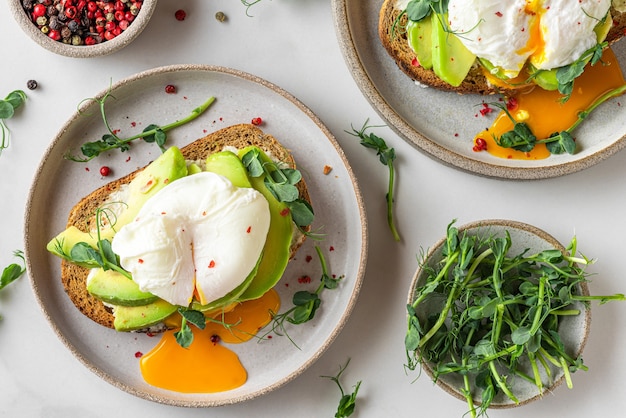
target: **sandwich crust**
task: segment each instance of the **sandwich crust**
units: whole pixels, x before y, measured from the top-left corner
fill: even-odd
[[[456,92],[460,94],[475,94],[488,95],[503,92],[503,88],[494,86],[488,82],[480,65],[476,63],[462,83],[457,87],[452,86],[439,78],[432,70],[428,70],[418,65],[416,55],[409,45],[405,28],[408,20],[405,14],[399,18],[402,10],[396,8],[397,0],[385,0],[380,10],[378,28],[378,33],[381,43],[400,69],[413,80],[420,83],[437,89]],[[626,29],[626,13],[621,13],[611,6],[611,15],[613,19],[613,25],[608,34],[606,39],[611,44],[622,38]]]
[[[240,149],[249,146],[257,146],[277,161],[280,161],[295,169],[296,164],[290,152],[272,136],[251,124],[240,124],[221,129],[195,141],[181,148],[181,152],[186,160],[198,161],[206,159],[210,154],[221,151],[226,147],[234,147]],[[61,264],[61,280],[65,290],[73,304],[86,316],[105,327],[114,328],[114,317],[110,310],[98,299],[94,297],[87,291],[86,280],[89,273],[89,269],[78,266],[62,259]],[[95,210],[106,203],[110,195],[132,180],[142,168],[125,176],[111,182],[95,190],[80,200],[72,209],[68,217],[67,227],[74,226],[85,232],[95,230]],[[310,203],[310,198],[305,181],[301,180],[296,186],[299,190],[301,198]],[[292,241],[290,258],[292,258],[303,242],[305,238],[302,234]]]

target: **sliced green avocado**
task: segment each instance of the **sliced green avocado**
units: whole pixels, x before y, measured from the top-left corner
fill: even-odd
[[[244,293],[240,297],[241,301],[259,298],[275,285],[279,281],[283,274],[290,257],[290,250],[293,234],[292,218],[286,205],[278,201],[264,185],[265,175],[250,178],[250,184],[267,199],[270,209],[270,226],[263,251],[263,255],[256,276]],[[239,159],[252,149],[257,149],[263,162],[271,163],[271,159],[260,149],[252,146],[239,150]]]
[[[156,301],[147,305],[137,306],[114,306],[113,310],[114,320],[114,328],[118,331],[131,331],[146,328],[158,324],[177,311],[177,306],[171,304],[163,300],[159,299]]]
[[[440,79],[455,87],[459,86],[465,78],[476,60],[476,56],[467,49],[462,43],[459,38],[446,30],[443,22],[447,22],[447,14],[431,13],[432,31],[432,50],[433,70]]]
[[[407,27],[407,35],[409,43],[414,52],[415,52],[420,65],[425,69],[432,69],[433,65],[432,50],[433,45],[432,40],[432,22],[430,18],[427,17],[419,21],[415,21],[409,20]]]
[[[205,170],[211,172],[221,175],[229,179],[234,186],[242,188],[251,188],[252,186],[245,167],[237,155],[229,151],[224,151],[222,152],[215,153],[206,158],[206,163]]]
[[[60,233],[47,244],[47,250],[53,254],[63,258],[68,258],[73,247],[80,242],[85,243],[94,248],[96,248],[97,242],[97,238],[96,234],[91,235],[91,234],[84,232],[73,226],[67,227],[67,229]],[[88,268],[93,266],[82,263],[74,263],[80,266]]]
[[[115,231],[133,220],[145,202],[158,191],[169,183],[187,175],[187,166],[183,156],[177,147],[171,147],[139,173],[129,184],[129,192],[125,210],[115,219],[115,228],[105,228],[101,230],[101,239],[112,239]],[[87,232],[83,232],[73,226],[60,233],[47,244],[47,250],[62,258],[67,258],[73,246],[79,242],[85,242],[95,247],[97,240],[96,234],[91,234]]]
[[[98,269],[95,274],[90,276],[87,286],[87,290],[90,294],[104,302],[115,305],[130,306],[137,306],[146,305],[154,302],[160,298],[150,293],[141,291],[136,282],[113,270],[108,270]]]

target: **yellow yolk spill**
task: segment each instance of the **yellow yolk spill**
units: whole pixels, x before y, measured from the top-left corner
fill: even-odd
[[[247,373],[237,355],[216,340],[229,343],[240,343],[251,339],[257,332],[271,321],[271,312],[278,312],[281,300],[275,290],[271,289],[259,299],[244,302],[238,305],[231,311],[217,317],[215,319],[226,324],[236,324],[229,330],[220,324],[209,322],[203,331],[191,325],[194,336],[192,344],[187,348],[182,348],[176,341],[174,334],[175,330],[166,331],[157,345],[148,353],[142,356],[140,362],[140,370],[145,381],[154,386],[173,391],[187,393],[213,393],[234,389],[244,384],[247,379]]]
[[[576,122],[579,113],[587,108],[598,98],[609,91],[618,88],[626,83],[619,64],[612,50],[608,47],[603,54],[602,61],[592,66],[588,65],[582,75],[575,80],[572,94],[569,100],[562,105],[558,100],[563,96],[557,91],[547,91],[535,86],[530,92],[520,91],[513,96],[517,103],[517,107],[510,112],[517,122],[525,122],[530,128],[538,140],[545,139],[554,133],[564,131]],[[551,155],[544,144],[538,144],[529,152],[524,152],[498,146],[494,139],[494,135],[498,137],[513,129],[514,125],[505,113],[501,112],[489,129],[481,132],[474,138],[474,145],[479,138],[485,140],[487,152],[499,158],[534,160],[545,159]]]
[[[525,47],[516,52],[521,55],[530,52],[531,54],[531,63],[535,60],[541,61],[540,57],[545,54],[545,42],[541,28],[541,20],[540,18],[545,10],[539,5],[537,1],[527,3],[525,10],[525,13],[532,16],[529,27],[530,37]],[[539,56],[535,56],[536,53]]]

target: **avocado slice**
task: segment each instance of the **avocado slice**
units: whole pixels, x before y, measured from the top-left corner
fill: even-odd
[[[433,52],[432,33],[433,31],[431,18],[427,17],[419,21],[415,21],[409,20],[406,30],[409,44],[416,54],[419,64],[425,69],[432,69],[433,65]]]
[[[100,268],[91,273],[87,281],[87,290],[90,294],[106,303],[125,306],[138,306],[150,304],[158,300],[158,297],[150,293],[141,291],[135,282],[116,271],[112,270],[104,270]]]
[[[248,179],[247,171],[242,162],[237,155],[229,151],[224,151],[216,153],[207,156],[205,170],[211,172],[225,176],[235,186],[241,188],[252,188],[252,185],[249,178]]]
[[[241,301],[259,298],[275,285],[283,275],[290,257],[290,250],[293,234],[292,220],[287,207],[284,203],[278,201],[265,186],[264,181],[265,175],[249,179],[252,186],[267,199],[270,209],[270,225],[261,260],[255,277],[240,298]],[[257,149],[263,162],[272,163],[271,159],[257,147],[251,146],[240,150],[238,154],[240,158],[252,149]]]
[[[123,306],[119,305],[113,307],[114,323],[114,328],[118,331],[126,332],[146,328],[158,324],[177,311],[178,307],[160,299],[147,305],[135,306]]]
[[[185,158],[177,147],[170,147],[154,161],[143,169],[129,184],[129,192],[125,210],[117,217],[114,228],[103,228],[100,232],[101,239],[111,239],[117,230],[133,220],[146,201],[169,183],[183,177],[188,174]],[[53,254],[67,259],[73,246],[80,242],[85,242],[95,248],[97,241],[97,235],[89,232],[82,232],[78,228],[71,226],[52,239],[47,245],[47,250]]]
[[[459,86],[465,78],[476,60],[476,56],[467,49],[462,43],[458,37],[447,31],[444,25],[447,20],[447,13],[431,13],[432,31],[432,50],[433,70],[442,80],[455,87]]]

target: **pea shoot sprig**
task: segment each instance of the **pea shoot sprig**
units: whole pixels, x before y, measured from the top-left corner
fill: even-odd
[[[577,240],[573,238],[565,251],[549,249],[533,254],[527,254],[528,250],[513,256],[508,254],[511,247],[511,238],[508,232],[502,237],[469,235],[458,231],[453,225],[454,221],[448,227],[441,258],[435,264],[425,260],[420,264],[427,278],[416,290],[413,302],[407,305],[408,325],[405,341],[407,368],[414,370],[421,362],[428,362],[435,380],[449,373],[461,374],[464,383],[461,389],[472,417],[484,415],[497,393],[502,392],[515,403],[519,402],[511,386],[512,379],[523,379],[535,385],[541,394],[546,386],[539,371],[543,369],[550,385],[556,372],[560,370],[568,386],[572,387],[571,372],[587,369],[581,358],[572,357],[567,351],[559,333],[559,325],[564,317],[580,314],[580,306],[574,302],[586,304],[593,300],[603,303],[613,300],[626,300],[625,295],[591,296],[580,294],[579,287],[586,279],[585,267],[593,261],[583,256],[576,256]],[[429,318],[423,308],[437,302],[441,304]],[[481,404],[477,411],[474,405],[474,396],[479,396]]]
[[[4,149],[8,148],[10,141],[10,132],[6,124],[5,120],[11,118],[19,107],[23,105],[27,97],[23,90],[15,90],[10,93],[2,100],[0,100],[0,156]]]
[[[577,119],[570,127],[563,131],[554,133],[545,139],[537,139],[527,123],[516,121],[509,111],[506,106],[500,103],[490,103],[503,110],[514,125],[513,129],[503,134],[499,137],[494,135],[494,139],[497,145],[506,148],[510,148],[524,152],[529,152],[538,144],[544,143],[551,154],[564,154],[562,153],[574,154],[576,149],[576,143],[573,137],[572,133],[589,115],[594,110],[600,105],[610,99],[621,95],[626,92],[626,84],[609,91],[598,98],[588,107],[579,113]]]
[[[101,268],[104,270],[113,270],[121,274],[128,279],[132,279],[131,274],[122,268],[120,264],[119,257],[113,252],[111,241],[107,239],[102,239],[101,232],[101,225],[108,223],[113,227],[116,221],[114,212],[108,208],[104,207],[102,208],[97,208],[95,213],[96,221],[96,229],[97,239],[95,248],[87,242],[79,242],[73,245],[68,254],[64,249],[64,244],[61,240],[57,239],[55,243],[55,252],[61,257],[72,263],[88,268]]]
[[[335,414],[335,418],[346,418],[352,415],[356,407],[356,401],[362,381],[358,381],[354,387],[353,393],[345,393],[345,392],[340,381],[341,376],[347,368],[350,362],[349,358],[345,365],[341,366],[338,373],[334,376],[320,376],[329,379],[336,383],[341,393],[341,397]]]
[[[322,272],[319,285],[313,292],[306,290],[299,291],[294,294],[292,298],[293,307],[282,313],[278,314],[272,312],[272,326],[270,330],[258,340],[262,341],[270,332],[287,336],[292,343],[297,346],[287,332],[286,322],[295,325],[299,325],[311,321],[315,316],[316,312],[321,305],[322,301],[320,295],[326,288],[331,290],[337,288],[343,276],[335,277],[331,276],[326,260],[320,248],[315,245],[315,249],[322,268]]]
[[[314,221],[314,211],[310,204],[299,196],[299,191],[296,185],[302,180],[302,175],[299,170],[286,167],[282,167],[277,163],[262,157],[261,153],[258,148],[253,148],[244,154],[241,159],[250,176],[256,178],[264,175],[264,185],[278,201],[284,203],[288,208],[293,221],[302,232],[308,235],[310,234],[304,229]]]
[[[21,263],[13,263],[4,268],[1,276],[0,277],[0,290],[1,290],[10,284],[18,279],[24,274],[26,270],[24,254],[21,250],[17,250],[13,252],[14,257],[21,259]],[[0,320],[2,317],[0,314]]]
[[[162,151],[164,151],[168,131],[190,122],[198,117],[212,105],[216,97],[211,97],[201,105],[193,109],[188,116],[177,121],[162,126],[151,124],[144,129],[142,133],[126,138],[120,138],[111,127],[108,120],[105,109],[105,102],[112,96],[109,91],[100,99],[87,99],[97,102],[99,106],[101,116],[108,133],[104,134],[100,140],[91,142],[84,143],[81,148],[82,157],[78,157],[68,152],[64,157],[69,160],[77,162],[87,162],[110,150],[118,149],[122,152],[129,150],[131,141],[142,138],[145,142],[152,143],[156,143]]]
[[[394,162],[396,158],[395,149],[388,147],[384,139],[372,133],[366,134],[367,130],[374,127],[368,125],[369,119],[365,121],[360,131],[352,127],[352,132],[346,131],[348,133],[361,139],[360,143],[365,147],[375,150],[382,164],[388,167],[388,191],[386,195],[387,211],[387,221],[393,237],[396,241],[400,241],[401,238],[396,228],[393,213],[395,171]]]

